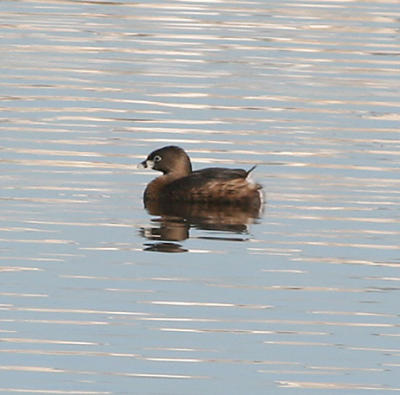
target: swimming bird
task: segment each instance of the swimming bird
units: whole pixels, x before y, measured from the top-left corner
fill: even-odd
[[[193,171],[190,159],[186,152],[180,147],[171,145],[156,150],[150,153],[144,161],[139,164],[139,167],[150,168],[164,173],[150,182],[145,189],[143,198],[145,202],[158,200],[176,202],[191,202],[213,204],[233,204],[257,206],[261,206],[263,199],[262,186],[252,181],[249,176],[256,166],[254,166],[248,170],[211,167],[200,170]]]

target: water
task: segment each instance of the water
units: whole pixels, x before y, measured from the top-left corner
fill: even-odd
[[[399,280],[399,10],[397,1],[321,1],[299,2],[239,1],[101,2],[103,1],[2,1],[1,6],[1,186],[0,391],[36,393],[251,394],[366,393],[399,392],[398,298]],[[254,213],[198,210],[173,218],[146,212],[141,199],[144,187],[156,174],[135,167],[150,151],[171,143],[186,148],[196,169],[208,166],[244,167],[258,165],[253,177],[264,186],[266,203],[260,219]]]

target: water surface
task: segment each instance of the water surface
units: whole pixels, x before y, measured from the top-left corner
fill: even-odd
[[[332,394],[400,392],[398,335],[399,247],[399,11],[397,1],[312,1],[306,2],[236,1],[111,2],[34,0],[1,2],[1,121],[0,330],[0,392],[109,394],[114,393],[166,394],[268,394],[317,393]],[[194,210],[166,216],[144,210],[141,193],[155,174],[135,167],[151,151],[168,143],[183,146],[192,158],[194,168],[217,166],[249,168],[257,163],[253,177],[264,186],[266,202],[261,217],[247,212]]]

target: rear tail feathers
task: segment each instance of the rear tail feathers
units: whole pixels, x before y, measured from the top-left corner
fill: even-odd
[[[247,172],[247,176],[246,177],[258,166],[256,165],[254,165],[254,166],[250,168]]]

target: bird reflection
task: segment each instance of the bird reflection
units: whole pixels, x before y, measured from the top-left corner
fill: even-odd
[[[248,225],[255,222],[260,215],[260,211],[259,207],[235,205],[220,205],[214,204],[155,201],[145,201],[145,207],[150,215],[158,217],[152,219],[152,225],[148,227],[143,227],[140,231],[142,236],[153,242],[144,244],[144,251],[171,252],[187,252],[179,242],[186,240],[190,237],[190,229],[193,228],[207,230],[230,232],[240,235],[246,234],[248,230]],[[240,241],[244,241],[242,237],[230,237],[229,240]]]

